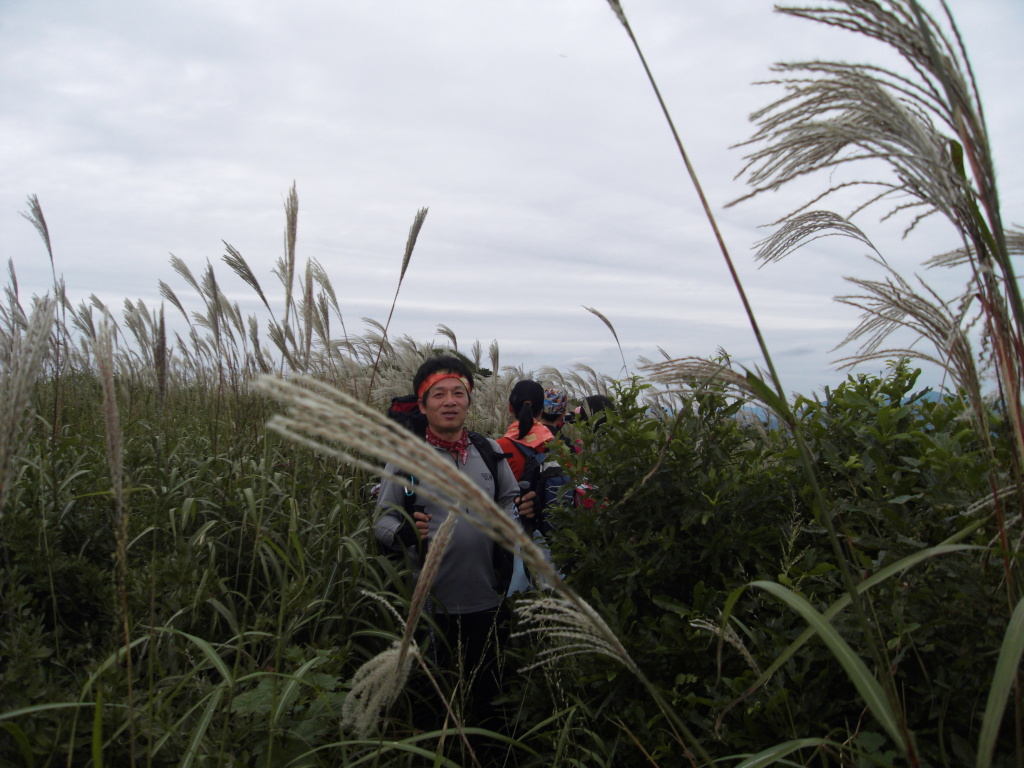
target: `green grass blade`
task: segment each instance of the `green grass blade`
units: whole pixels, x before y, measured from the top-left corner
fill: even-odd
[[[93,763],[96,768],[102,768],[103,764],[103,703],[102,688],[97,687],[96,699],[94,712],[93,725],[91,744],[91,751]]]
[[[88,708],[94,705],[90,702],[86,703],[80,702],[60,702],[56,703],[48,703],[33,705],[0,713],[0,721],[11,719],[40,712],[49,712],[54,710],[71,708],[76,709]]]
[[[212,694],[208,703],[195,727],[186,752],[181,763],[181,768],[189,768],[197,756],[203,739],[222,698],[225,691],[225,687],[219,687]]]
[[[825,739],[817,738],[806,738],[785,742],[771,747],[747,758],[735,766],[735,768],[761,768],[775,763],[796,751],[802,749],[827,745],[832,743]]]
[[[272,727],[277,727],[285,709],[291,705],[298,693],[298,687],[304,683],[304,675],[315,668],[328,659],[324,656],[315,656],[303,664],[288,680],[281,692],[272,712],[270,722]]]
[[[972,545],[954,544],[950,542],[962,535],[958,534],[945,543],[916,552],[878,571],[859,585],[856,591],[860,594],[890,578],[903,572],[925,560],[938,555],[950,554],[975,549],[986,550]],[[815,633],[813,629],[808,629],[797,637],[748,688],[739,698],[730,703],[719,717],[720,721],[730,709],[766,683]],[[850,595],[844,594],[823,613],[824,618],[830,621],[850,604]],[[746,587],[734,591],[727,599],[723,611],[723,622],[731,616],[733,608]]]
[[[232,677],[231,671],[227,664],[223,661],[209,642],[204,639],[170,627],[157,627],[158,631],[165,632],[178,635],[189,640],[198,647],[210,662],[218,671],[225,681],[230,681]]]
[[[751,586],[764,590],[783,602],[798,613],[816,632],[826,644],[836,659],[841,665],[876,719],[905,753],[909,752],[896,717],[881,687],[860,657],[855,654],[848,644],[822,615],[803,597],[777,583],[765,581],[754,581]]]
[[[25,733],[16,723],[0,722],[0,729],[9,733],[11,737],[16,743],[21,754],[24,765],[30,768],[34,768],[35,764],[31,746]]]
[[[976,758],[976,767],[983,768],[990,765],[992,759],[1006,704],[1017,677],[1016,673],[1024,650],[1024,598],[1017,605],[1008,624],[997,662],[984,713]]]

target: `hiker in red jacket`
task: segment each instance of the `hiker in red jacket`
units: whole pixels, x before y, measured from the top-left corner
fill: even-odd
[[[546,508],[559,501],[559,491],[571,480],[558,464],[557,457],[549,459],[548,448],[553,448],[557,439],[554,433],[544,421],[545,391],[536,381],[522,380],[515,385],[509,398],[509,410],[517,419],[497,442],[509,456],[508,463],[523,492],[530,492],[533,496],[532,518],[522,521],[536,544],[544,553],[548,551],[544,536],[553,528]],[[539,586],[518,555],[514,563],[512,579],[508,591],[509,596]],[[556,415],[551,421],[561,421],[561,415]],[[567,400],[562,396],[562,405]]]
[[[525,379],[518,382],[513,388],[509,398],[509,412],[518,419],[509,427],[504,436],[497,440],[503,451],[510,455],[508,463],[517,481],[522,479],[528,454],[516,449],[515,444],[522,445],[534,452],[545,453],[549,442],[554,441],[554,435],[550,429],[539,421],[544,405],[544,388],[534,380]]]

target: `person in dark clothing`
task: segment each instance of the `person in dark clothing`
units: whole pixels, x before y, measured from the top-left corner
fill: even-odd
[[[608,410],[614,410],[614,401],[606,395],[596,394],[585,397],[581,406],[576,409],[576,423],[591,423],[595,430],[606,421],[607,415],[601,412]]]
[[[553,388],[544,389],[544,404],[539,419],[541,423],[557,436],[563,425],[568,408],[568,395],[564,390]]]
[[[461,520],[455,527],[432,588],[433,616],[443,639],[433,647],[434,660],[440,667],[462,672],[469,683],[471,725],[494,726],[493,700],[501,688],[497,659],[498,646],[509,631],[500,611],[503,595],[495,569],[495,543],[477,527]],[[518,484],[506,461],[499,460],[493,473],[481,450],[501,451],[494,441],[479,442],[465,427],[473,386],[472,373],[460,359],[452,357],[435,357],[422,364],[412,381],[419,408],[427,421],[424,439],[501,506],[510,515],[532,516],[532,493],[521,497]],[[398,467],[389,463],[385,469],[385,478],[378,496],[374,535],[385,549],[397,551],[407,550],[418,571],[420,542],[428,544],[450,511],[420,495],[410,520],[403,501],[409,479],[399,476]],[[476,514],[467,508],[466,515]]]

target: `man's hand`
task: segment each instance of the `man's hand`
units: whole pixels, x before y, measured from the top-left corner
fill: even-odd
[[[404,548],[419,547],[427,538],[429,531],[429,522],[432,517],[419,510],[413,512],[411,525],[409,518],[404,518],[395,534],[396,539]]]
[[[530,519],[532,520],[534,516],[534,503],[536,495],[535,491],[531,491],[521,496],[516,497],[515,501],[521,518]]]
[[[426,540],[429,532],[429,522],[432,518],[432,516],[420,511],[415,511],[413,514],[413,518],[418,535],[421,540]]]

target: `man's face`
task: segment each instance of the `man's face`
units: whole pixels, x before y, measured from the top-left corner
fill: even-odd
[[[467,417],[470,399],[468,390],[462,382],[452,377],[441,380],[429,388],[419,403],[420,410],[426,416],[429,427],[439,437],[454,440],[460,436]]]

